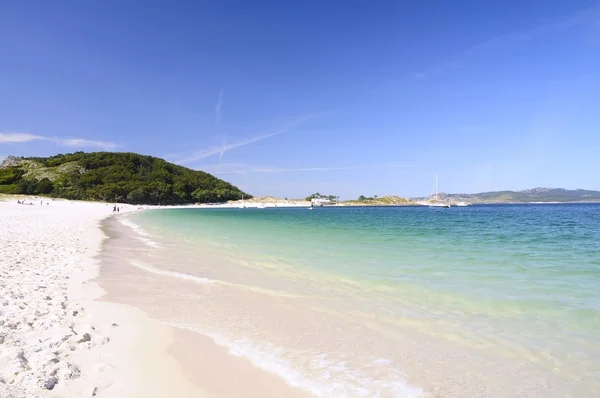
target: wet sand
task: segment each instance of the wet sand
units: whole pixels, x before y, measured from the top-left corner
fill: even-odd
[[[179,376],[183,376],[207,397],[222,398],[236,398],[242,396],[251,398],[276,397],[303,398],[311,395],[287,384],[284,380],[253,365],[248,359],[230,354],[228,349],[215,343],[211,338],[196,332],[168,325],[164,322],[152,321],[154,329],[163,330],[169,337],[168,352],[179,372]],[[154,275],[132,266],[120,256],[118,245],[124,245],[129,247],[139,245],[140,250],[147,251],[147,247],[142,242],[131,239],[114,239],[118,237],[124,238],[128,231],[112,219],[103,222],[103,230],[109,239],[104,242],[103,250],[98,257],[101,263],[99,275],[94,280],[106,292],[101,301],[123,303],[131,308],[136,307],[148,312],[154,319],[167,320],[170,312],[176,310],[174,305],[185,305],[185,301],[178,300],[178,281],[168,277]],[[188,393],[179,390],[177,397],[197,397],[196,392]]]

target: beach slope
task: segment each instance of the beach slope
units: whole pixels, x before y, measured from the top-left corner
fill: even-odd
[[[149,319],[144,312],[124,305],[97,301],[103,294],[102,290],[89,280],[97,275],[98,265],[95,259],[104,238],[98,222],[113,213],[113,206],[102,203],[95,203],[26,199],[27,205],[17,203],[17,198],[9,197],[0,203],[0,397],[85,396],[144,396],[149,397],[172,396],[208,396],[184,376],[177,362],[168,351],[174,340],[174,329]],[[121,212],[133,209],[124,207]]]

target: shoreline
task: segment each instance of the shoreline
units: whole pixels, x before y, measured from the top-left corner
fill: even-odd
[[[217,344],[210,337],[153,319],[143,310],[134,305],[118,302],[110,293],[110,285],[101,280],[104,247],[110,238],[103,228],[104,223],[128,213],[165,207],[120,205],[121,213],[113,214],[113,204],[66,200],[44,201],[44,205],[26,206],[17,204],[15,199],[0,202],[0,221],[3,227],[0,237],[0,328],[0,394],[3,398],[80,396],[119,397],[164,397],[169,396],[202,398],[277,397],[301,398],[309,395],[288,385],[283,379],[255,367],[246,359],[232,355],[227,348]],[[41,258],[35,256],[35,252],[44,254]]]
[[[243,242],[259,245],[251,247],[274,256],[262,243],[270,241],[263,236],[247,242],[241,234],[254,231],[249,224],[258,216],[254,211],[246,217],[234,209],[225,213],[183,213],[156,212],[134,215],[124,230],[123,242],[115,244],[115,256],[129,258],[133,269],[113,276],[123,302],[139,306],[157,319],[205,334],[229,347],[230,351],[246,356],[259,367],[266,369],[321,396],[326,396],[333,384],[349,391],[356,387],[357,373],[362,383],[383,382],[390,374],[399,375],[395,380],[437,396],[457,397],[474,396],[542,396],[550,391],[567,397],[579,390],[578,396],[588,396],[585,388],[572,383],[573,369],[555,370],[547,366],[544,350],[524,344],[521,339],[499,336],[490,328],[478,333],[482,325],[500,325],[500,331],[505,327],[504,315],[491,312],[494,322],[471,316],[472,306],[450,306],[450,318],[458,317],[470,322],[455,324],[443,314],[444,305],[427,308],[400,298],[396,304],[379,299],[388,293],[375,294],[364,300],[343,289],[341,296],[304,285],[301,278],[287,279],[285,272],[269,277],[269,270],[276,270],[272,258],[263,273],[251,263],[261,258],[252,257],[253,249],[244,250]],[[213,251],[208,243],[212,237],[227,237],[239,243],[238,263],[221,261],[234,255],[227,245]],[[386,370],[363,373],[363,358],[390,365]],[[400,317],[379,317],[375,302],[389,305]],[[286,212],[282,216],[307,219],[314,216],[303,212]],[[409,315],[420,311],[433,311],[433,319]],[[141,237],[155,239],[156,249],[149,250]],[[342,304],[327,307],[330,298],[344,297]],[[173,299],[166,302],[157,294],[161,289]],[[474,315],[489,313],[487,308],[477,308]],[[141,287],[135,291],[128,281],[134,281]],[[420,297],[408,290],[405,297]],[[339,347],[352,347],[352,351],[339,350]],[[279,231],[268,228],[270,236]],[[233,225],[242,231],[235,235]],[[129,227],[138,234],[130,236]],[[329,374],[327,381],[322,379],[323,374]],[[204,232],[195,231],[199,224]],[[114,228],[123,229],[117,221]],[[406,214],[419,215],[407,210]],[[356,378],[347,380],[349,374]]]
[[[106,202],[72,200],[60,198],[54,198],[36,195],[24,195],[0,194],[0,203],[14,201],[21,199],[25,199],[35,204],[40,200],[53,203],[59,202],[82,203],[110,206],[119,205],[123,208],[129,208],[128,212],[135,211],[163,209],[183,209],[187,208],[204,209],[219,209],[224,208],[228,209],[237,208],[261,209],[272,208],[304,208],[311,207],[310,202],[299,200],[277,200],[273,199],[265,200],[251,199],[244,201],[233,201],[222,203],[201,203],[177,205],[155,205],[143,204],[137,205],[133,204]],[[330,208],[345,207],[428,207],[428,204],[421,203],[426,198],[411,198],[406,203],[364,202],[358,202],[354,200],[343,201],[336,204],[330,204],[316,207]],[[600,204],[600,200],[581,200],[579,201],[536,201],[526,202],[504,201],[476,202],[470,202],[469,206],[520,205],[547,205]],[[454,203],[451,207],[457,207]]]
[[[186,377],[189,382],[203,392],[203,397],[225,398],[252,397],[260,398],[267,397],[305,398],[312,395],[289,386],[282,378],[258,368],[245,358],[233,355],[227,347],[219,344],[209,336],[197,331],[165,322],[149,314],[153,328],[158,326],[168,332],[172,338],[165,350],[177,364],[181,376]],[[101,222],[102,231],[107,238],[104,242],[99,258],[103,266],[100,273],[92,280],[104,289],[105,294],[99,301],[110,303],[118,303],[128,308],[133,308],[147,314],[144,308],[128,301],[125,297],[139,290],[145,294],[160,295],[168,291],[165,286],[169,284],[172,277],[157,278],[166,285],[159,284],[155,286],[157,290],[153,292],[153,286],[145,282],[144,278],[153,278],[157,276],[129,264],[120,257],[115,257],[114,248],[104,246],[115,243],[120,244],[119,238],[136,239],[130,228],[117,221],[118,217],[108,217]],[[179,393],[173,396],[188,397],[198,397],[198,394]],[[146,242],[142,242],[142,250],[147,249]],[[165,302],[169,299],[166,295]]]

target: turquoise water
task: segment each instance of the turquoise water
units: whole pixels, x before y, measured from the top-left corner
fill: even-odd
[[[600,205],[498,205],[443,209],[419,207],[352,208],[346,207],[307,209],[176,209],[142,212],[129,217],[156,243],[154,250],[166,268],[181,275],[191,275],[271,297],[288,297],[305,319],[324,317],[319,330],[326,334],[328,323],[343,324],[345,328],[360,327],[362,335],[336,338],[360,353],[377,352],[376,360],[392,360],[412,381],[409,369],[421,369],[413,363],[422,363],[416,348],[408,359],[402,349],[390,349],[403,343],[399,336],[425,336],[429,348],[439,343],[445,351],[468,350],[475,363],[489,364],[504,361],[499,367],[525,363],[532,366],[531,372],[548,372],[567,393],[580,394],[594,388],[600,369],[600,221]],[[234,335],[236,340],[261,336],[262,344],[293,344],[286,336],[277,337],[277,330],[256,323],[254,336]],[[208,322],[201,324],[204,332],[222,332],[227,325]],[[371,395],[369,387],[357,396],[388,396],[384,387]],[[341,354],[338,347],[323,346],[322,352]],[[429,376],[425,392],[437,382]],[[366,333],[378,341],[369,343],[362,336]],[[291,316],[289,320],[278,318],[283,323],[295,324]],[[370,374],[370,383],[377,379]],[[389,396],[399,396],[389,390]]]

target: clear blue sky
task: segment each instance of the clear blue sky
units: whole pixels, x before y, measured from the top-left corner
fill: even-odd
[[[79,1],[0,1],[0,155],[47,155],[83,150],[106,149],[156,155],[192,168],[208,171],[254,194],[300,197],[317,191],[352,198],[361,194],[414,196],[430,194],[437,172],[442,192],[472,192],[507,189],[525,189],[539,186],[600,189],[600,8],[596,0],[472,1],[161,1],[94,0]]]

